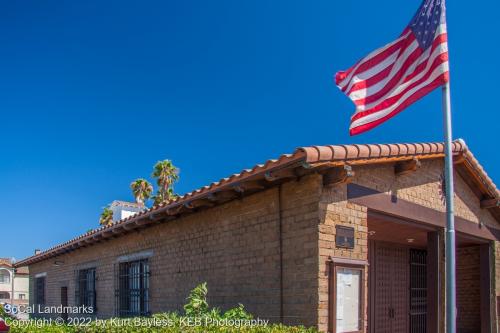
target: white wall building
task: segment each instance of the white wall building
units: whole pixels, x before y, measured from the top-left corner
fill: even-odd
[[[29,273],[27,267],[21,267],[14,270],[10,259],[0,258],[0,303],[11,303],[12,299],[12,291],[14,296],[13,298],[14,304],[29,304]]]

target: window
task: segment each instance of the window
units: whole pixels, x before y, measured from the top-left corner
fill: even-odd
[[[18,299],[21,300],[25,300],[26,299],[26,295],[24,294],[18,294]]]
[[[139,316],[145,316],[149,315],[149,278],[150,274],[148,260],[146,259],[120,263],[118,269],[118,280],[117,284],[118,288],[116,292],[118,315],[122,317]]]
[[[0,284],[9,284],[10,282],[10,272],[8,270],[4,269],[0,269]]]
[[[0,292],[0,299],[2,300],[6,300],[10,299],[10,293],[6,292]]]
[[[76,292],[76,302],[78,306],[82,306],[93,307],[95,312],[96,306],[96,272],[95,268],[90,268],[77,271]]]
[[[41,305],[45,305],[45,282],[46,278],[43,276],[44,277],[39,277],[35,278],[35,304]]]
[[[330,273],[330,332],[337,333],[342,333],[349,332],[351,333],[364,331],[364,275],[366,262],[362,261],[334,258],[332,258]]]

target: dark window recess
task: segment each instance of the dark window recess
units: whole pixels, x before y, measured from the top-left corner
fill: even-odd
[[[68,313],[66,309],[65,309],[68,305],[68,289],[65,285],[64,287],[61,287],[60,292],[61,305],[64,310],[63,311],[60,316],[65,321],[69,320],[68,319]]]
[[[116,291],[118,315],[121,317],[140,316],[147,316],[150,314],[149,307],[149,277],[150,275],[148,259],[129,262],[120,263],[118,269],[118,279],[117,284],[118,288]]]
[[[44,277],[37,277],[39,278],[35,278],[35,304],[41,305],[45,305],[45,284],[46,278]]]
[[[426,259],[428,251],[412,249],[410,251],[410,333],[426,333],[427,302],[427,264]]]
[[[77,271],[77,278],[75,292],[76,305],[81,306],[93,307],[95,313],[96,309],[96,272],[95,268],[86,269]]]

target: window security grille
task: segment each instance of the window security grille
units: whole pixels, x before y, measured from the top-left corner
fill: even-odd
[[[44,305],[45,305],[45,277],[37,277],[39,278],[35,278],[35,304]]]
[[[94,307],[94,313],[96,310],[96,272],[95,268],[88,268],[90,269],[79,270],[77,273],[77,277],[75,293],[76,305],[80,306]]]
[[[427,266],[426,262],[427,252],[423,250],[410,249],[410,333],[426,333],[427,302]]]
[[[149,265],[147,258],[142,260],[120,263],[118,269],[118,278],[117,285],[118,289],[116,291],[118,315],[121,317],[142,316],[147,316],[150,314],[149,309],[149,278],[150,274]]]

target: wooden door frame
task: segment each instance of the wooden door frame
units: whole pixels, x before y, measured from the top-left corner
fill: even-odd
[[[337,333],[336,322],[336,311],[337,307],[336,296],[337,293],[336,288],[336,276],[337,268],[349,268],[359,270],[361,271],[360,278],[360,298],[361,300],[359,306],[359,323],[360,331],[344,332],[342,333],[361,333],[365,332],[365,321],[366,313],[365,298],[367,297],[365,285],[366,277],[366,267],[368,266],[368,262],[364,260],[357,260],[342,258],[335,258],[331,257],[329,261],[329,290],[328,294],[329,304],[328,329],[328,333]]]

